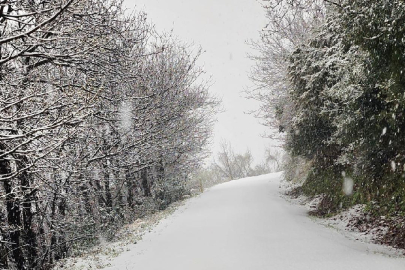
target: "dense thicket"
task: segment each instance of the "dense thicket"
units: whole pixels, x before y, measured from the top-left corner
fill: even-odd
[[[185,46],[172,38],[158,35],[147,22],[144,14],[125,15],[120,1],[89,0],[25,1],[3,0],[0,4],[0,268],[21,269],[43,269],[69,254],[79,247],[93,244],[98,236],[109,237],[122,224],[155,209],[162,208],[183,195],[185,183],[191,172],[199,167],[201,158],[205,155],[205,146],[210,135],[212,118],[217,102],[208,94],[206,84],[201,78],[202,72],[195,64],[200,52],[193,53]]]
[[[291,178],[301,176],[304,167],[307,173],[303,189],[309,194],[325,194],[323,206],[326,213],[336,210],[340,207],[360,202],[366,203],[378,213],[401,215],[405,214],[405,143],[404,139],[405,125],[405,78],[403,74],[405,70],[405,2],[397,0],[367,0],[311,1],[298,0],[294,1],[274,1],[267,7],[270,25],[275,25],[271,19],[283,9],[289,27],[265,29],[259,48],[258,65],[254,78],[263,88],[253,93],[262,101],[265,108],[263,116],[277,121],[266,121],[285,134],[286,148],[291,157],[286,173]],[[294,42],[288,42],[291,29],[300,29],[300,25],[307,25],[307,31],[293,37]],[[268,37],[281,37],[284,54],[277,54],[273,39]],[[354,186],[353,192],[345,186],[353,182]],[[323,14],[316,20],[311,20],[315,14]],[[280,70],[284,72],[275,79],[275,73]],[[318,13],[309,7],[319,7]]]

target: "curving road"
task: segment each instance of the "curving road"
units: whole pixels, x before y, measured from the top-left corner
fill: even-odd
[[[162,221],[136,245],[130,246],[130,250],[115,258],[108,269],[171,270],[284,270],[318,270],[350,269],[369,270],[378,269],[405,270],[405,258],[392,258],[377,252],[382,247],[349,240],[338,232],[320,225],[308,218],[305,209],[289,203],[279,196],[280,173],[237,180],[216,186],[199,196],[190,200],[170,217]]]

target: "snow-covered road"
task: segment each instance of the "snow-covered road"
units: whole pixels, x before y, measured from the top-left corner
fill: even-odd
[[[108,269],[171,270],[232,270],[295,270],[306,269],[310,270],[357,269],[362,270],[405,269],[405,258],[392,258],[375,252],[375,246],[348,239],[335,230],[320,225],[309,218],[304,208],[291,204],[280,197],[279,188],[280,174],[272,174],[266,176],[262,176],[238,180],[216,186],[198,197],[191,199],[171,216],[161,222],[137,244],[129,246],[130,250],[125,252],[114,259]]]

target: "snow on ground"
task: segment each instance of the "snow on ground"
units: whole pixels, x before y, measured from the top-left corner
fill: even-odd
[[[102,269],[110,265],[110,261],[115,257],[125,251],[129,251],[128,244],[138,243],[147,232],[151,231],[153,227],[163,219],[171,215],[179,206],[184,204],[184,201],[180,201],[171,204],[169,207],[162,211],[150,214],[142,218],[135,220],[133,223],[126,225],[118,231],[113,242],[106,241],[100,237],[100,244],[92,248],[78,252],[80,255],[75,256],[64,259],[57,262],[53,269],[56,270],[77,270],[98,269]]]
[[[319,223],[325,226],[333,228],[339,231],[348,238],[353,240],[360,241],[367,243],[371,243],[383,234],[384,234],[387,228],[381,228],[379,227],[367,232],[361,232],[356,228],[350,225],[352,220],[361,216],[363,213],[365,205],[357,205],[340,213],[332,217],[325,219],[317,219]],[[375,252],[379,252],[387,254],[394,255],[393,256],[402,254],[404,250],[399,250],[391,247],[379,245],[374,245]]]
[[[305,208],[289,202],[280,196],[280,183],[281,173],[242,179],[215,186],[200,196],[189,200],[185,205],[180,207],[172,216],[162,221],[149,233],[145,234],[141,241],[127,246],[128,250],[114,258],[107,269],[140,269],[144,270],[171,269],[181,270],[218,269],[225,270],[268,269],[293,270],[342,269],[379,269],[405,269],[405,259],[380,246],[350,239],[339,231],[320,225],[308,216]]]
[[[369,244],[370,251],[396,257],[401,256],[405,254],[403,249],[397,249],[388,245],[374,244],[383,238],[388,229],[388,228],[384,223],[378,224],[358,224],[358,220],[367,219],[369,218],[365,210],[366,205],[359,204],[344,210],[334,216],[327,218],[320,218],[313,216],[309,217],[319,224],[337,231],[349,239],[356,241],[360,241]],[[301,194],[297,195],[293,195],[296,188],[300,186],[300,184],[292,184],[286,181],[281,180],[280,184],[281,192],[281,196],[290,203],[304,207],[308,212],[317,210],[319,204],[322,200],[324,196],[322,195],[318,195],[312,198],[308,198],[307,196]]]

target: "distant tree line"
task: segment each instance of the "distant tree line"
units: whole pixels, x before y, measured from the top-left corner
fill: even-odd
[[[192,174],[192,178],[189,184],[193,189],[202,191],[206,188],[210,187],[216,184],[238,179],[266,174],[273,172],[277,172],[282,170],[282,164],[283,154],[275,148],[266,148],[265,153],[265,158],[260,163],[255,162],[250,150],[248,149],[243,153],[236,153],[230,142],[223,140],[220,145],[220,149],[209,163]]]
[[[258,51],[256,68],[253,77],[259,88],[249,94],[262,102],[258,115],[263,118],[269,127],[276,128],[285,135],[285,148],[290,157],[286,169],[286,175],[290,179],[304,178],[303,190],[308,194],[325,194],[322,215],[356,203],[367,203],[374,214],[400,216],[405,214],[405,27],[405,2],[400,0],[265,0],[268,22],[267,27],[262,31],[262,40],[254,44]],[[346,194],[342,187],[348,177],[354,181],[353,193]]]
[[[120,0],[83,0],[27,1],[1,0],[0,8],[0,268],[19,269],[47,269],[56,261],[81,248],[95,244],[98,234],[109,238],[122,225],[146,213],[166,206],[183,195],[190,173],[197,169],[206,154],[205,147],[210,136],[213,117],[218,101],[210,96],[207,90],[208,85],[201,77],[203,72],[195,65],[199,54],[170,36],[158,34],[146,19],[146,15],[141,13],[126,14]]]

